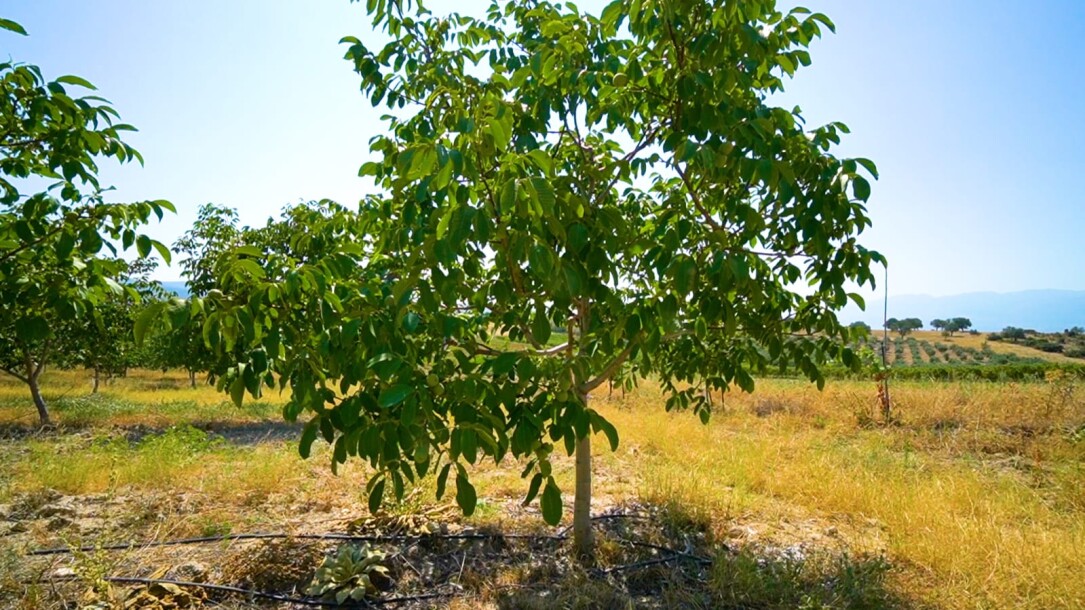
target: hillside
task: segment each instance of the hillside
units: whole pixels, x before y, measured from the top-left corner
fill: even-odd
[[[1057,290],[1030,290],[1010,293],[982,292],[946,296],[902,295],[889,297],[888,317],[917,317],[929,324],[932,319],[962,316],[970,318],[975,328],[985,331],[997,331],[1009,325],[1046,332],[1055,332],[1075,326],[1085,325],[1085,291]],[[844,309],[841,315],[844,321],[862,321],[874,328],[881,328],[883,319],[880,299],[870,299],[865,313],[853,305]]]

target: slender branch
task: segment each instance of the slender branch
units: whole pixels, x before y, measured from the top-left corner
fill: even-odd
[[[719,230],[723,227],[714,219],[705,207],[698,192],[694,187],[688,175],[679,165],[676,160],[674,167],[681,178],[685,186],[691,197],[696,208],[700,212],[706,223],[710,225],[715,230]]]
[[[607,381],[617,373],[620,368],[628,359],[636,345],[636,341],[631,341],[628,346],[612,360],[596,378],[580,385],[578,389],[580,392],[585,394],[593,390]]]
[[[2,368],[1,371],[17,379],[27,385],[29,382],[27,378],[7,368]]]
[[[476,353],[487,355],[499,355],[511,353],[516,354],[543,356],[554,356],[559,355],[571,345],[567,342],[562,344],[548,348],[542,349],[504,350],[498,350],[484,344],[480,344],[476,345]]]

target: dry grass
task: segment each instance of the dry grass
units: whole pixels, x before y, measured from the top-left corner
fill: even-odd
[[[891,426],[872,425],[876,404],[872,383],[833,380],[823,393],[795,380],[765,380],[754,395],[728,394],[707,427],[689,413],[665,414],[658,389],[648,384],[627,396],[595,397],[592,402],[621,432],[620,450],[611,454],[600,436],[597,443],[595,511],[633,500],[656,504],[675,527],[705,532],[711,540],[785,547],[810,544],[888,560],[887,572],[874,563],[869,576],[914,605],[953,608],[1084,608],[1085,531],[1085,390],[1058,378],[1042,384],[947,383],[907,382],[892,387],[899,420]],[[293,441],[229,442],[187,427],[168,429],[164,425],[189,422],[266,423],[278,418],[275,403],[237,411],[209,388],[185,389],[183,377],[138,373],[107,388],[104,397],[88,407],[72,397],[80,380],[69,377],[68,406],[56,402],[59,421],[81,423],[82,432],[4,441],[5,460],[0,465],[0,502],[14,501],[48,488],[79,497],[101,494],[117,498],[131,515],[146,514],[157,535],[187,535],[266,527],[319,527],[319,521],[363,517],[365,468],[351,463],[335,478],[327,470],[328,451],[322,445],[308,463],[298,459]],[[515,464],[488,465],[474,469],[481,505],[471,522],[521,528],[542,526],[534,511],[517,508],[526,487]],[[810,586],[809,568],[753,568],[734,558],[722,561],[713,573],[719,604],[749,604],[760,588]],[[32,407],[5,385],[0,388],[0,421],[20,421]],[[434,510],[431,479],[391,515]],[[554,469],[564,489],[572,489],[572,461],[560,460]],[[114,431],[116,425],[154,427],[135,438]],[[56,534],[38,532],[42,544]],[[59,382],[52,396],[66,392]]]
[[[1038,358],[1054,362],[1065,363],[1082,363],[1081,359],[1068,357],[1061,354],[1044,352],[1040,350],[1006,341],[988,341],[986,336],[990,333],[984,332],[974,335],[967,333],[957,333],[950,337],[943,336],[940,331],[915,331],[912,336],[919,340],[926,340],[932,343],[941,343],[969,348],[982,349],[985,343],[996,353],[1007,353],[1026,358]]]

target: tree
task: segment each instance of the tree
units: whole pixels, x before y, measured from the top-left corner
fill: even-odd
[[[965,331],[970,329],[972,327],[972,323],[970,319],[965,317],[955,317],[948,321],[947,329],[950,331],[950,336],[955,332]]]
[[[896,332],[903,338],[912,332],[923,328],[923,322],[918,318],[907,318],[903,319],[891,318],[886,321],[886,328],[891,331]]]
[[[865,335],[869,335],[871,331],[870,325],[864,322],[860,321],[850,323],[848,327]]]
[[[97,177],[97,158],[110,157],[122,162],[142,157],[121,139],[121,133],[132,127],[114,122],[118,114],[98,96],[71,97],[67,87],[95,88],[87,81],[69,74],[47,82],[37,66],[8,62],[0,64],[0,369],[27,384],[42,424],[50,423],[47,406],[41,394],[40,377],[50,359],[56,356],[62,323],[101,315],[96,308],[110,296],[126,292],[116,279],[123,269],[115,257],[119,250],[135,246],[140,257],[147,257],[154,248],[168,261],[169,251],[161,244],[135,231],[154,214],[160,218],[165,210],[174,210],[169,202],[105,203]],[[18,185],[32,184],[51,181],[47,189],[24,196]],[[0,29],[26,35],[21,25],[0,18]],[[105,250],[110,257],[97,256]]]
[[[244,344],[248,354],[221,381],[237,402],[273,383],[292,389],[285,416],[310,415],[299,446],[304,457],[318,434],[334,445],[332,468],[354,454],[367,459],[376,470],[367,487],[371,509],[380,506],[387,486],[398,498],[415,478],[436,471],[439,496],[454,472],[456,501],[468,515],[477,497],[466,468],[481,458],[523,458],[528,503],[538,496],[545,521],[557,524],[564,509],[550,459],[559,446],[577,459],[572,529],[577,553],[590,556],[591,434],[601,432],[615,448],[619,434],[589,403],[589,394],[621,371],[660,378],[669,409],[690,408],[707,420],[710,407],[702,392],[686,384],[700,378],[713,388],[753,390],[753,373],[773,362],[790,363],[822,385],[821,363],[836,356],[853,367],[859,362],[846,344],[854,335],[834,314],[851,298],[845,285],[873,283],[872,265],[885,260],[856,241],[869,222],[865,208],[876,166],[866,159],[839,159],[828,151],[848,129],[838,122],[807,130],[798,111],[772,107],[766,101],[798,67],[810,63],[805,46],[832,22],[800,8],[781,15],[771,2],[723,4],[697,0],[678,10],[665,3],[613,2],[597,17],[571,7],[532,0],[491,6],[484,18],[441,16],[382,0],[368,3],[368,12],[393,41],[378,50],[348,36],[348,53],[373,104],[389,106],[387,134],[371,142],[376,158],[360,168],[380,187],[355,213],[337,209],[309,217],[287,253],[245,246],[216,261],[221,290],[200,300],[208,329],[227,351]],[[566,343],[547,347],[554,325],[566,328]],[[490,345],[495,333],[509,339],[507,348]]]
[[[941,330],[944,336],[952,336],[956,332],[971,328],[972,322],[967,318],[959,317],[947,319],[936,319],[931,321],[930,326],[937,330]]]
[[[1000,336],[1004,339],[1008,339],[1015,343],[1026,338],[1026,331],[1022,328],[1011,326],[1007,326],[1001,331]]]

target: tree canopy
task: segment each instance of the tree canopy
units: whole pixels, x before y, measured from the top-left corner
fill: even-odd
[[[236,400],[275,384],[292,389],[286,417],[310,416],[300,444],[304,456],[318,434],[333,444],[332,468],[357,454],[376,470],[368,485],[371,508],[379,506],[387,488],[399,498],[417,477],[436,472],[439,496],[454,475],[456,502],[470,514],[478,501],[467,467],[481,459],[522,458],[529,502],[539,496],[544,519],[555,524],[564,511],[550,458],[560,448],[578,457],[573,533],[579,553],[590,553],[591,433],[601,431],[616,448],[619,434],[588,402],[589,393],[615,376],[659,378],[668,396],[666,408],[690,408],[707,420],[711,405],[697,387],[753,389],[753,373],[775,362],[793,366],[821,385],[820,364],[833,357],[855,367],[859,360],[845,345],[854,334],[834,313],[852,299],[845,285],[874,283],[871,266],[885,259],[860,245],[856,236],[870,224],[865,207],[876,168],[870,160],[838,158],[829,151],[848,130],[842,123],[806,127],[799,109],[773,108],[768,100],[796,70],[811,63],[806,47],[833,24],[826,16],[799,8],[780,13],[774,3],[614,2],[594,16],[573,6],[532,0],[492,5],[482,17],[430,13],[417,3],[370,0],[365,9],[391,42],[377,49],[345,37],[346,53],[373,104],[387,107],[387,133],[371,141],[374,157],[360,168],[379,188],[354,211],[328,204],[303,213],[304,231],[286,231],[284,250],[246,243],[215,262],[218,287],[191,305],[208,316],[204,335],[228,351],[243,345],[244,356],[221,380]],[[550,344],[554,327],[566,329],[560,345]]]
[[[49,423],[47,408],[36,383],[48,360],[56,355],[59,325],[81,318],[92,318],[103,325],[98,306],[112,296],[126,293],[138,299],[138,291],[125,289],[117,280],[126,267],[116,254],[134,246],[140,258],[155,250],[168,262],[170,253],[164,245],[138,232],[141,224],[174,208],[169,202],[107,203],[97,177],[97,160],[102,157],[124,162],[142,157],[120,137],[132,127],[115,121],[119,114],[97,95],[73,96],[68,89],[95,90],[92,84],[77,76],[66,75],[47,82],[38,66],[9,62],[0,63],[0,339],[0,361],[4,371],[28,384],[42,423]],[[21,25],[0,18],[0,29],[26,35]]]

